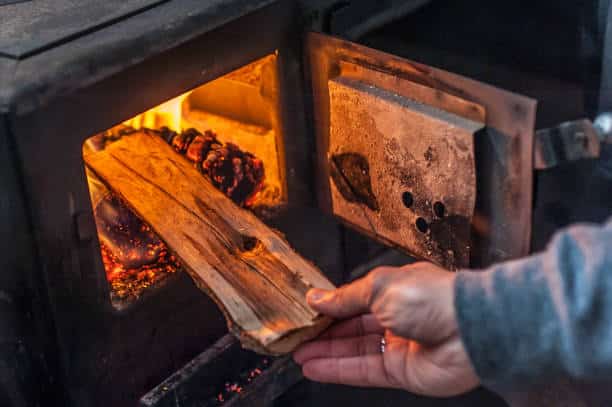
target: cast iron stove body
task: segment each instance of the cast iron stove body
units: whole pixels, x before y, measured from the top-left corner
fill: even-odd
[[[341,270],[336,226],[328,226],[320,214],[299,210],[300,216],[291,215],[292,208],[311,207],[314,198],[309,152],[313,144],[306,136],[301,65],[301,27],[293,2],[255,1],[130,1],[90,2],[86,8],[81,2],[34,1],[0,7],[0,51],[2,175],[2,245],[8,249],[3,261],[2,301],[2,340],[3,367],[0,400],[1,405],[22,405],[40,400],[47,406],[55,398],[57,405],[134,405],[138,398],[226,333],[225,322],[215,305],[182,274],[121,310],[113,306],[101,258],[82,159],[82,149],[85,139],[186,91],[268,55],[276,55],[279,81],[279,114],[283,134],[289,135],[285,150],[288,209],[268,222],[281,230],[298,250],[328,271]],[[301,244],[293,237],[315,233],[328,243],[316,248],[304,238]]]
[[[49,0],[0,5],[0,158],[2,270],[0,281],[0,405],[134,406],[140,397],[217,341],[226,331],[224,319],[213,303],[196,288],[184,272],[128,302],[114,302],[102,259],[82,153],[85,141],[186,92],[267,57],[274,61],[274,80],[260,92],[271,99],[283,204],[263,217],[268,224],[280,230],[298,252],[318,265],[335,284],[343,281],[342,227],[328,215],[335,215],[346,224],[378,240],[454,269],[527,254],[530,230],[533,123],[536,105],[530,100],[461,77],[326,36],[306,32],[321,11],[305,13],[296,1],[257,1],[145,0],[93,2]],[[342,127],[346,117],[375,115],[360,103],[360,98],[376,100],[373,106],[388,106],[400,116],[415,114],[427,126],[431,121],[467,134],[468,145],[454,144],[445,162],[457,163],[470,188],[453,190],[452,176],[435,161],[445,142],[440,135],[425,133],[428,144],[411,145],[409,127],[388,130],[400,139],[385,139],[385,149],[371,153],[363,146],[377,144],[357,133],[361,127]],[[380,154],[407,150],[405,154],[395,156],[395,171],[387,178]],[[225,92],[213,106],[232,112],[232,103],[224,107]],[[393,193],[386,197],[376,189],[386,187]],[[414,152],[418,166],[408,159]],[[218,349],[236,348],[228,343]]]

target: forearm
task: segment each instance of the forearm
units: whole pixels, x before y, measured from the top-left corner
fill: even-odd
[[[577,226],[558,233],[545,252],[525,259],[497,265],[483,272],[462,272],[457,276],[455,288],[455,304],[462,338],[476,370],[484,384],[493,386],[506,385],[518,386],[531,384],[544,377],[569,376],[581,378],[612,378],[612,229],[592,226]]]

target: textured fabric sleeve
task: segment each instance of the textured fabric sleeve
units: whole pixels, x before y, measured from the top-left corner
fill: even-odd
[[[552,240],[546,251],[521,260],[498,264],[481,272],[460,271],[455,284],[455,305],[462,339],[476,370],[484,385],[494,388],[517,388],[563,377],[570,377],[583,380],[612,378],[612,226],[609,222],[605,227],[578,225],[559,232]]]

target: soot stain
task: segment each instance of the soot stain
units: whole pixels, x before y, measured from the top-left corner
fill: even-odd
[[[434,151],[430,145],[425,152],[424,154],[424,158],[427,162],[427,167],[431,166],[431,164],[435,159],[435,155]]]
[[[445,212],[443,217],[436,216],[434,209],[433,192],[425,184],[423,171],[416,166],[401,166],[398,161],[396,166],[392,167],[392,175],[401,183],[402,187],[408,189],[413,197],[413,202],[410,208],[404,208],[427,222],[427,231],[415,236],[414,244],[418,246],[432,259],[449,269],[454,269],[469,265],[470,229],[470,222],[467,217],[455,214],[448,211],[453,205],[454,200],[451,196],[445,198]],[[383,207],[383,216],[386,226],[392,228],[396,223],[400,223],[399,227],[410,227],[398,221],[397,213],[385,213]],[[392,157],[388,157],[390,162],[396,162]],[[400,195],[397,199],[403,199]]]
[[[441,219],[435,219],[430,223],[431,239],[438,247],[440,253],[444,260],[444,265],[450,268],[467,266],[469,262],[469,250],[465,250],[470,247],[470,221],[467,217],[458,215],[448,215]]]
[[[331,176],[334,183],[341,194],[347,201],[351,202],[364,204],[373,211],[379,211],[380,209],[377,199],[373,192],[371,182],[369,166],[367,159],[362,155],[355,153],[334,154],[330,160]]]

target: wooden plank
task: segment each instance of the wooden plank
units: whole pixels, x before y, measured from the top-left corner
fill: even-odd
[[[304,298],[310,287],[329,288],[334,287],[316,267],[295,253],[279,235],[265,225],[251,213],[236,206],[196,170],[192,164],[177,154],[157,136],[141,132],[119,140],[100,152],[84,156],[87,166],[125,200],[135,212],[154,229],[181,261],[197,285],[214,299],[225,314],[230,331],[237,336],[245,347],[262,353],[279,354],[290,352],[300,343],[320,333],[331,322],[310,308]]]

